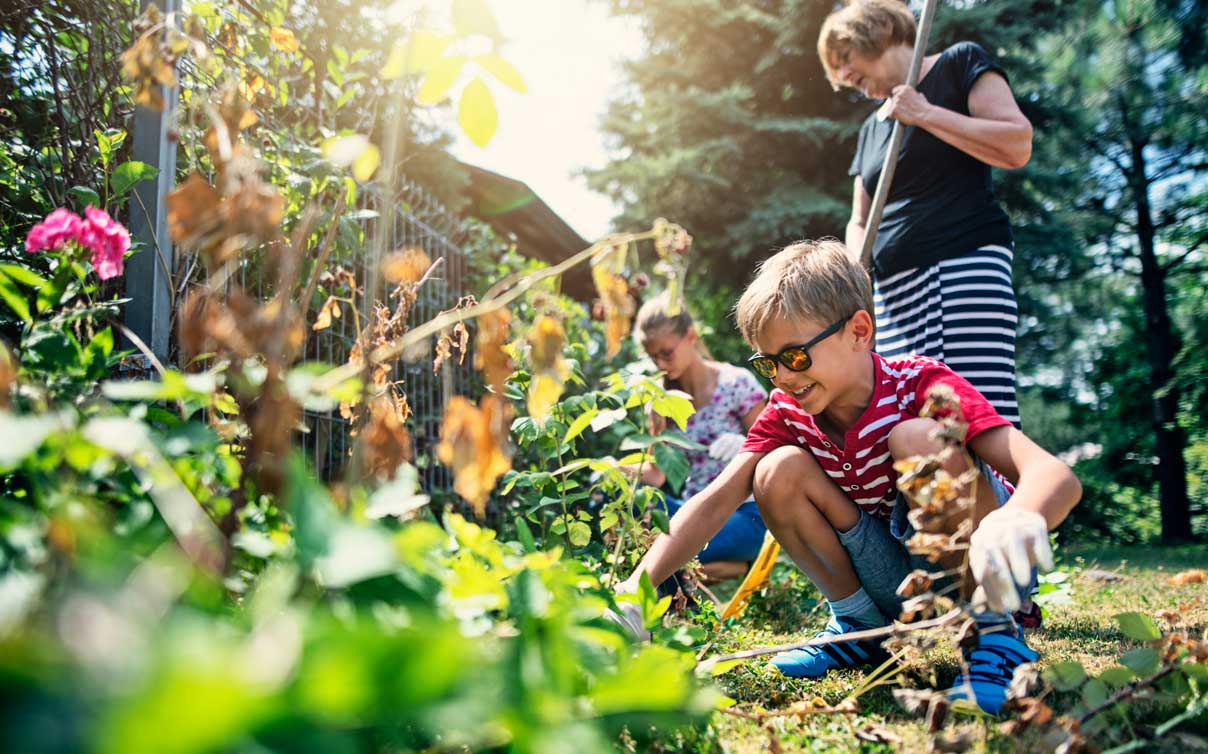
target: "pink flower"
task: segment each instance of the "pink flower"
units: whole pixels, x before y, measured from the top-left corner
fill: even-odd
[[[29,231],[25,243],[25,249],[27,253],[56,249],[62,246],[66,241],[77,241],[80,229],[83,222],[79,216],[65,208],[59,208],[50,213],[43,221],[37,224]]]
[[[112,218],[103,210],[89,206],[85,210],[85,218],[80,226],[77,241],[92,252],[92,265],[99,278],[103,280],[122,275],[124,266],[124,256],[130,247],[130,236],[126,228]]]

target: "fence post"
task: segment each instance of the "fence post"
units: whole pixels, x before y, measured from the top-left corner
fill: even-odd
[[[178,88],[174,86],[164,93],[165,110],[158,113],[144,107],[136,107],[132,131],[132,159],[151,165],[158,170],[157,178],[137,183],[130,201],[129,229],[140,250],[130,257],[125,274],[126,296],[131,299],[125,306],[124,318],[127,326],[146,343],[161,361],[167,359],[169,350],[173,292],[174,252],[167,228],[167,215],[164,197],[174,187],[176,155],[176,144],[168,137],[177,106]],[[143,0],[142,8],[155,4],[164,15],[177,11],[178,0]]]

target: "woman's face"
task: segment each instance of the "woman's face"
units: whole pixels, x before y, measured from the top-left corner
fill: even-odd
[[[900,56],[895,48],[891,48],[879,56],[873,58],[854,51],[850,52],[837,69],[837,79],[841,85],[858,90],[871,99],[884,99],[890,96],[894,87],[905,82],[905,74],[900,65]]]
[[[679,379],[694,359],[700,357],[694,346],[696,336],[694,330],[690,329],[685,333],[679,334],[669,329],[662,329],[649,334],[642,342],[643,348],[658,369],[664,371],[671,380]]]

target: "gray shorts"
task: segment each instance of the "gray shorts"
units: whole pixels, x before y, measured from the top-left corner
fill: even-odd
[[[904,543],[915,533],[907,518],[909,504],[900,492],[889,521],[876,518],[861,510],[857,524],[849,530],[837,533],[841,543],[848,552],[861,585],[888,620],[896,619],[900,613],[901,598],[896,594],[897,588],[912,569],[937,570],[939,565],[927,561],[925,557],[911,555]],[[974,461],[983,475],[989,482],[1001,506],[1010,498],[1010,492],[985,462],[975,457]]]

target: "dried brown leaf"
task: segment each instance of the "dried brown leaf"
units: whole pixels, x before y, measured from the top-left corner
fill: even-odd
[[[479,409],[463,396],[454,396],[447,405],[441,428],[441,441],[436,450],[439,460],[453,469],[455,490],[472,505],[479,516],[484,514],[487,500],[499,477],[511,468],[511,460],[505,446],[510,424],[510,407],[502,397],[494,395],[484,396]]]
[[[1191,569],[1182,571],[1167,578],[1167,583],[1176,586],[1181,586],[1194,583],[1203,583],[1208,576],[1204,569]]]
[[[381,267],[383,276],[388,282],[398,285],[413,284],[419,282],[431,265],[430,257],[422,248],[414,247],[392,253],[383,258]]]

